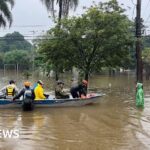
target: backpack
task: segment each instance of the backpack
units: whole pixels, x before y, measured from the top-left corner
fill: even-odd
[[[33,101],[33,94],[32,89],[28,88],[30,89],[25,89],[24,96],[22,97],[24,97],[22,102],[22,106],[23,110],[28,111],[29,110],[33,110],[34,106]]]
[[[24,99],[32,99],[33,95],[32,97],[33,94],[31,93],[33,93],[31,89],[29,88],[30,89],[25,89],[24,95]]]

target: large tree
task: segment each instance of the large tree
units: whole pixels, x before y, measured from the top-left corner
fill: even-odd
[[[14,50],[31,50],[32,46],[26,39],[23,38],[25,37],[18,32],[14,32],[12,33],[7,34],[3,37],[1,37],[0,42],[0,52],[6,52]]]
[[[71,8],[75,8],[74,9],[76,8],[78,4],[78,0],[41,0],[45,5],[48,11],[50,11],[52,14],[54,18],[55,16],[55,10],[56,12],[55,7],[55,5],[58,4],[59,6],[59,10],[58,15],[59,23],[62,17],[63,16],[67,16],[69,12],[70,7]],[[56,2],[56,4],[54,3]]]
[[[10,27],[11,23],[12,25],[12,13],[11,15],[10,7],[13,7],[14,5],[14,0],[0,0],[0,27],[6,27],[8,21]]]
[[[47,36],[52,39],[44,41],[40,45],[40,51],[44,56],[46,62],[49,62],[54,65],[58,62],[57,66],[58,65],[65,67],[68,64],[76,67],[81,70],[84,74],[85,79],[87,80],[90,73],[94,71],[99,70],[103,67],[124,67],[130,59],[130,55],[129,51],[132,45],[132,34],[130,31],[132,25],[128,18],[124,15],[124,11],[118,4],[116,0],[113,0],[107,3],[100,3],[100,5],[90,8],[86,13],[79,17],[74,17],[70,19],[64,19],[62,22],[62,28],[58,30],[57,27],[51,29]]]
[[[6,52],[4,55],[4,64],[8,64],[10,65],[12,64],[17,65],[17,64],[19,65],[19,69],[30,69],[31,67],[32,61],[32,57],[27,51],[21,50],[14,50],[12,51]]]
[[[68,16],[69,12],[70,9],[74,8],[74,10],[75,10],[78,4],[78,0],[41,0],[42,3],[44,3],[47,9],[47,10],[51,12],[54,19],[56,17],[55,14],[55,10],[56,12],[57,8],[55,9],[56,4],[60,5],[59,6],[58,13],[57,19],[58,17],[58,22],[57,27],[59,31],[61,27],[61,21],[62,17],[64,17]],[[55,71],[56,75],[56,79],[57,81],[59,77],[58,76],[59,70],[58,72],[59,68],[57,71],[57,67],[54,68],[56,68]],[[58,41],[57,43],[59,43]]]

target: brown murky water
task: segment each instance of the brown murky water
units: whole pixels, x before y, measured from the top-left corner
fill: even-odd
[[[150,150],[150,82],[145,82],[145,109],[137,109],[135,106],[135,101],[134,94],[135,90],[134,79],[133,77],[125,76],[110,77],[102,76],[98,76],[96,77],[92,77],[90,81],[90,87],[102,89],[106,94],[104,98],[99,104],[86,106],[82,107],[60,108],[40,109],[36,109],[32,112],[22,112],[21,109],[10,110],[6,109],[0,110],[0,130],[7,129],[19,129],[20,133],[19,138],[15,139],[11,138],[0,138],[0,149],[5,150],[74,150],[141,150]],[[109,88],[109,83],[111,83],[111,88]]]

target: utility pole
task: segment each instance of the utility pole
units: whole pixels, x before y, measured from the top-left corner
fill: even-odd
[[[141,43],[141,0],[137,0],[136,15],[136,63],[137,61],[136,65],[137,63],[136,72],[137,82],[141,82],[142,84],[143,80],[143,67],[142,58]]]

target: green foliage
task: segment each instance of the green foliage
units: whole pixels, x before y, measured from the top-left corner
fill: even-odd
[[[4,58],[4,63],[7,64],[20,64],[18,65],[22,68],[19,69],[28,69],[31,65],[31,59],[27,51],[19,50],[12,50],[14,51],[7,52],[5,53]]]
[[[4,54],[2,53],[0,53],[0,68],[4,67],[3,66],[4,58]]]
[[[27,70],[23,72],[23,76],[24,76],[27,81],[31,75],[32,75],[30,71]]]
[[[26,39],[25,41],[23,34],[22,36],[19,32],[15,32],[11,34],[6,34],[0,41],[0,51],[3,52],[7,52],[13,50],[31,50],[32,46]]]
[[[39,52],[43,57],[39,60],[43,60],[43,61],[45,65],[45,70],[49,71],[48,72],[52,69],[56,71],[57,72],[62,72],[65,70],[63,69],[68,69],[70,65],[70,61],[68,59],[68,54],[66,50],[68,49],[68,44],[66,40],[67,39],[60,39],[58,36],[57,38],[54,36],[60,35],[61,30],[53,29],[51,29],[47,35],[47,36],[51,38],[49,40],[45,40],[39,43]],[[43,64],[42,62],[41,64]]]
[[[39,51],[43,56],[45,64],[49,65],[51,64],[54,68],[54,70],[59,69],[57,70],[61,71],[67,68],[66,67],[70,68],[74,66],[81,70],[84,74],[86,79],[88,79],[88,75],[95,70],[99,70],[103,67],[124,67],[130,60],[130,55],[129,51],[133,43],[132,33],[130,32],[132,24],[129,20],[124,14],[124,10],[119,6],[116,0],[113,0],[107,3],[101,3],[92,7],[88,9],[86,13],[79,17],[73,17],[69,19],[65,19],[61,21],[62,28],[55,27],[49,31],[45,37],[49,40],[43,41],[39,44]]]
[[[150,64],[150,48],[145,48],[142,54],[143,62],[147,64]]]
[[[150,48],[150,35],[148,36],[143,37],[143,41],[142,44],[143,42],[143,47],[146,48]]]

